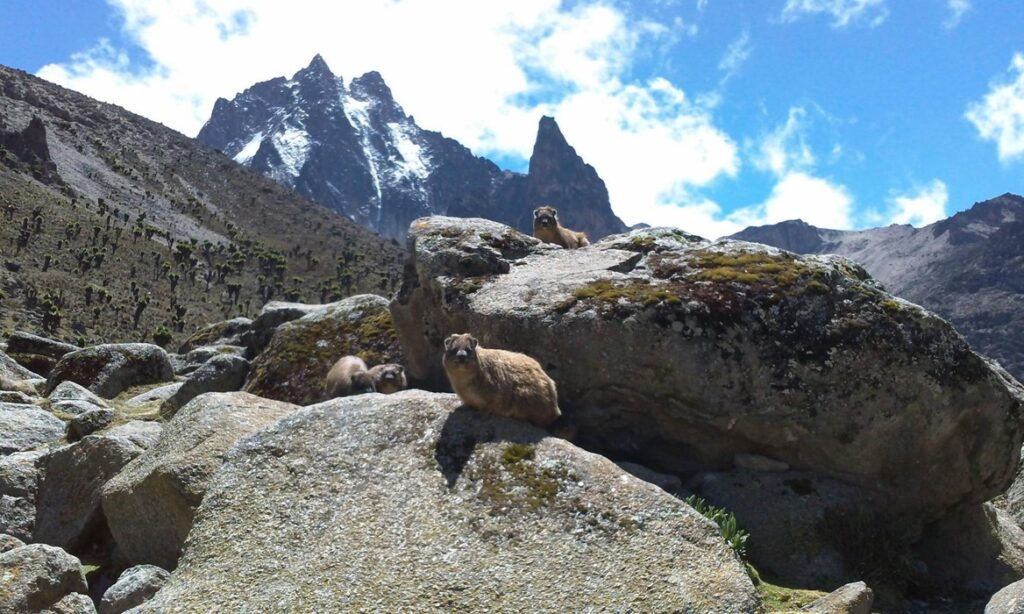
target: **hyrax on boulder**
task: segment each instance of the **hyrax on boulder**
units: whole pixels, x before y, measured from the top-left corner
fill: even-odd
[[[376,391],[373,379],[364,361],[356,356],[349,355],[338,360],[332,367],[326,377],[324,388],[326,399],[356,394],[371,393]]]
[[[534,210],[533,227],[533,236],[546,243],[556,244],[568,249],[573,249],[590,245],[585,233],[571,230],[561,226],[559,222],[557,210],[549,206],[541,206]]]
[[[548,426],[560,416],[555,382],[544,371],[538,362],[525,354],[480,347],[477,340],[468,333],[451,335],[445,341],[444,367],[453,389],[465,405],[481,411],[501,416],[524,420],[539,426]]]
[[[407,381],[404,372],[404,367],[398,364],[390,363],[375,366],[369,369],[369,374],[373,382],[376,391],[385,394],[391,394],[402,390],[407,387]]]

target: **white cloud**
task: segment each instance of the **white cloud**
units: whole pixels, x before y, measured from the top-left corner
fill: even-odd
[[[747,60],[751,54],[752,48],[750,41],[749,33],[745,30],[740,36],[729,45],[720,61],[718,65],[719,70],[725,72],[725,79],[731,78]]]
[[[982,139],[996,142],[999,159],[1005,163],[1024,156],[1024,54],[1018,53],[1013,56],[1009,70],[1010,79],[1004,82],[996,82],[991,85],[989,91],[981,101],[970,103],[964,116],[974,125]]]
[[[659,221],[680,224],[707,208],[699,198],[693,211],[679,211],[680,195],[690,194],[720,177],[735,176],[740,165],[736,144],[715,125],[706,108],[693,103],[679,87],[661,78],[639,82],[626,78],[638,57],[694,30],[680,21],[667,25],[632,18],[630,14],[600,0],[566,7],[558,0],[522,0],[516,3],[490,3],[471,0],[370,0],[356,4],[297,0],[285,3],[265,0],[108,0],[125,19],[125,32],[150,56],[142,66],[106,43],[41,70],[39,76],[158,120],[187,134],[195,134],[208,117],[216,97],[230,97],[257,82],[281,75],[291,75],[320,52],[334,72],[349,80],[372,69],[381,72],[397,99],[420,125],[456,138],[479,154],[529,158],[540,115],[554,115],[570,143],[605,179],[616,211],[627,223]]]
[[[889,209],[888,213],[889,223],[898,224],[908,224],[918,227],[927,225],[940,220],[946,217],[946,206],[948,202],[948,192],[946,184],[938,179],[934,179],[930,184],[918,188],[913,193],[895,196],[889,199]]]
[[[947,4],[950,14],[947,19],[943,22],[943,26],[947,29],[954,29],[960,22],[965,13],[972,9],[972,5],[971,0],[947,0]]]
[[[769,171],[779,176],[787,174],[790,170],[811,168],[816,160],[806,140],[806,126],[807,110],[800,105],[789,109],[787,121],[764,137],[758,149],[753,156],[753,163],[758,170]]]
[[[853,197],[845,187],[800,171],[793,171],[784,175],[774,187],[766,201],[760,205],[741,210],[730,216],[732,220],[745,226],[771,224],[787,220],[800,219],[815,226],[833,229],[847,229],[853,227]]]
[[[827,14],[833,18],[832,27],[837,28],[844,28],[852,23],[865,22],[871,27],[876,27],[887,19],[889,12],[885,0],[787,0],[780,18],[784,22],[795,21],[806,15]]]

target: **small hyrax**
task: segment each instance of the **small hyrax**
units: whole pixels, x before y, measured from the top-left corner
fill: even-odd
[[[477,340],[468,333],[451,335],[445,341],[444,367],[453,389],[465,405],[478,410],[506,417],[521,419],[540,426],[548,426],[560,416],[555,382],[545,373],[539,363],[528,355],[507,351],[480,347]]]
[[[585,233],[575,231],[562,227],[559,223],[557,210],[549,206],[542,206],[534,210],[533,233],[535,237],[546,243],[556,244],[568,249],[573,249],[590,245]]]
[[[400,364],[388,363],[375,366],[369,369],[369,373],[376,391],[385,394],[391,394],[402,390],[407,387],[407,381],[404,373],[404,369]]]
[[[364,361],[358,357],[350,355],[339,359],[332,367],[326,377],[324,389],[326,399],[357,394],[376,392],[373,380]]]

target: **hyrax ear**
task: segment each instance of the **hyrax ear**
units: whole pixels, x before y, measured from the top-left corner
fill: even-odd
[[[478,340],[474,337],[470,336],[470,342],[471,348],[475,349],[476,348],[478,344]]]
[[[444,342],[444,346],[446,350],[450,350],[455,339],[457,335],[453,334],[447,337]]]
[[[540,213],[540,208],[536,208],[533,212],[534,217],[539,217]]]
[[[404,374],[404,367],[400,365],[398,365],[397,368],[399,374]]]

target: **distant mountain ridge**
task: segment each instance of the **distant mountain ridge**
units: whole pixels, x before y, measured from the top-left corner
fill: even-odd
[[[263,174],[387,237],[403,239],[412,220],[429,215],[483,216],[529,232],[533,207],[542,203],[557,207],[565,224],[587,232],[595,239],[627,229],[612,211],[604,182],[565,140],[553,118],[542,117],[528,174],[505,171],[442,133],[421,129],[396,101],[381,75],[372,71],[346,83],[333,73],[320,55],[290,79],[280,77],[254,85],[230,100],[219,99],[197,139]]]
[[[969,209],[922,228],[900,225],[856,231],[821,229],[797,220],[746,229],[729,237],[768,244],[797,253],[810,254],[837,253],[859,262],[892,292],[924,306],[951,321],[976,349],[998,360],[1017,378],[1024,380],[1024,197],[1008,193],[989,200],[976,203]]]

